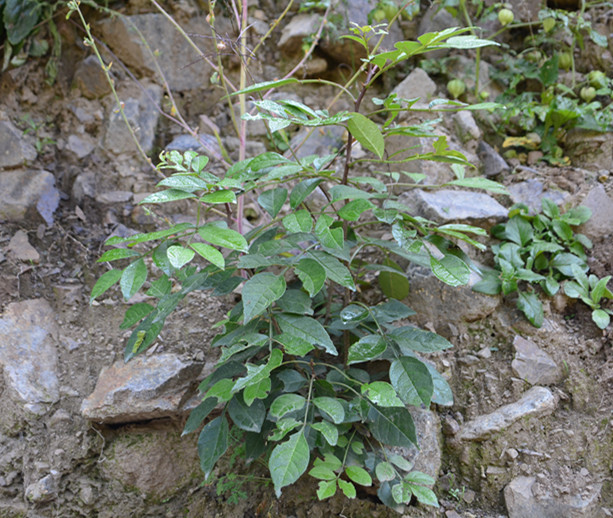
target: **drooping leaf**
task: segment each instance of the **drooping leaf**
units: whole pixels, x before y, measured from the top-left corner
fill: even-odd
[[[255,275],[244,284],[242,292],[242,296],[244,312],[244,323],[248,322],[253,318],[263,313],[270,305],[284,294],[286,289],[286,283],[283,276],[278,276],[268,272],[263,272]]]
[[[121,275],[120,284],[123,297],[127,301],[140,289],[147,279],[148,271],[143,259],[141,258],[127,266]]]
[[[327,416],[336,424],[339,424],[343,422],[345,418],[345,411],[343,405],[335,398],[324,396],[320,397],[316,397],[312,399],[313,404]]]
[[[398,345],[404,354],[411,354],[412,351],[428,353],[444,350],[452,347],[451,343],[443,337],[435,333],[410,326],[403,326],[393,330],[388,334]]]
[[[429,408],[433,391],[433,382],[428,369],[425,364],[416,358],[404,356],[396,360],[391,364],[389,373],[390,381],[404,402],[418,407],[422,404]]]
[[[205,243],[191,243],[190,245],[193,250],[201,256],[219,268],[223,270],[225,267],[225,260],[223,254],[216,249],[212,246]]]
[[[290,206],[292,209],[296,209],[317,187],[323,180],[322,178],[312,178],[303,181],[296,185],[293,189],[290,195]]]
[[[300,316],[288,314],[280,314],[275,316],[276,321],[283,332],[295,336],[313,344],[323,347],[326,352],[333,355],[337,355],[338,353],[328,334],[322,324],[312,318],[305,316]]]
[[[380,272],[378,278],[378,282],[382,292],[389,298],[401,300],[408,296],[410,289],[409,281],[406,274],[402,270],[399,265],[387,257],[382,264],[396,271],[385,270]]]
[[[306,258],[302,258],[295,267],[296,274],[303,284],[304,288],[312,298],[321,290],[325,282],[326,276],[326,271],[320,263],[314,259]]]
[[[275,218],[285,203],[288,193],[287,189],[280,187],[262,192],[258,198],[258,204],[273,218]]]
[[[347,123],[348,129],[351,133],[365,149],[373,152],[380,158],[382,158],[384,151],[384,139],[378,125],[365,116],[359,113],[352,113],[350,118]]]
[[[198,231],[199,235],[206,241],[215,245],[234,250],[245,252],[248,250],[248,246],[247,242],[243,236],[234,230],[217,226],[212,224],[208,224],[199,228]]]
[[[308,466],[310,457],[309,447],[303,432],[299,431],[291,436],[287,441],[276,446],[272,452],[269,461],[269,468],[275,491],[277,497],[280,497],[282,488],[294,483],[306,470]]]
[[[182,435],[188,434],[196,430],[217,405],[218,403],[216,398],[207,398],[201,402],[198,406],[191,411],[184,428]]]
[[[543,307],[537,296],[534,292],[529,293],[523,291],[519,291],[518,294],[517,307],[523,312],[526,317],[535,327],[539,328],[542,326],[544,317],[543,314]]]
[[[348,352],[348,365],[372,360],[378,357],[387,349],[387,345],[384,339],[379,335],[366,335],[357,342],[351,345]]]
[[[155,308],[147,303],[136,303],[129,307],[126,311],[123,322],[120,326],[120,329],[128,329],[151,313]]]
[[[104,293],[115,284],[119,281],[123,274],[123,270],[112,269],[108,271],[101,275],[95,284],[92,290],[90,297],[90,304],[98,297]]]
[[[229,416],[237,427],[248,432],[260,432],[266,416],[266,408],[263,402],[258,399],[254,400],[250,406],[246,404],[241,394],[236,394],[230,401],[227,408]]]
[[[282,418],[287,414],[304,408],[306,401],[305,397],[298,394],[289,393],[291,394],[282,394],[274,400],[270,406],[270,415],[277,418]]]
[[[209,477],[217,461],[226,451],[228,447],[229,429],[228,423],[224,416],[219,416],[207,424],[201,432],[198,441],[198,452],[200,459],[201,468],[205,476],[205,481]]]
[[[376,439],[387,446],[411,447],[417,444],[416,430],[411,415],[406,408],[387,408],[377,407],[373,405],[369,410],[368,417],[370,421],[369,428]]]
[[[452,255],[446,255],[439,260],[431,256],[430,259],[430,264],[433,274],[442,281],[451,286],[460,286],[468,283],[470,275],[470,271],[467,265],[460,259]]]

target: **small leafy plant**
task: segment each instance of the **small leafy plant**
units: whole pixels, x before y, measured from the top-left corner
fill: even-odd
[[[606,287],[611,277],[610,275],[600,279],[595,275],[592,274],[588,277],[584,271],[573,265],[573,273],[574,280],[570,280],[564,283],[564,293],[569,297],[581,300],[592,309],[592,319],[597,326],[601,329],[605,329],[610,323],[610,316],[613,315],[613,310],[606,308],[602,308],[602,303],[604,299],[613,300],[613,293]]]
[[[543,322],[543,308],[534,286],[538,284],[547,296],[554,296],[559,290],[561,280],[577,278],[577,271],[584,275],[588,268],[586,261],[586,249],[592,248],[592,243],[585,235],[574,232],[572,227],[585,223],[591,216],[591,211],[585,207],[578,207],[561,214],[557,204],[546,198],[542,198],[542,213],[531,215],[527,206],[519,203],[510,209],[508,222],[493,227],[491,234],[503,242],[492,247],[496,269],[484,273],[483,280],[472,287],[476,291],[493,295],[501,293],[507,295],[518,292],[517,306],[535,327],[540,327]]]

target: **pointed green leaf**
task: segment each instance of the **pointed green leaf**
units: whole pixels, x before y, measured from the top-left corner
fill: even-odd
[[[223,255],[217,249],[210,245],[203,243],[191,243],[190,245],[193,250],[201,256],[219,268],[223,270],[225,267],[225,260]]]
[[[313,225],[313,221],[309,213],[306,209],[302,209],[287,215],[283,219],[283,224],[289,233],[297,233],[302,232],[306,233],[311,232]]]
[[[260,432],[266,416],[266,408],[263,402],[259,399],[252,402],[250,406],[246,404],[241,394],[235,394],[228,404],[228,413],[235,425],[239,428],[248,432]]]
[[[316,347],[306,340],[287,333],[283,333],[274,337],[283,347],[286,353],[294,356],[303,357]]]
[[[368,415],[370,421],[369,428],[376,439],[388,446],[412,447],[417,445],[417,440],[415,427],[411,415],[406,408],[386,408],[371,406]]]
[[[291,412],[301,410],[306,405],[306,398],[297,394],[283,394],[275,399],[270,406],[270,413],[273,417],[280,418]]]
[[[183,247],[178,245],[174,245],[169,247],[167,251],[168,258],[170,263],[174,268],[179,269],[192,260],[195,255],[195,251]]]
[[[214,192],[206,194],[200,197],[200,201],[204,203],[215,204],[236,203],[236,196],[234,192],[230,190],[219,190]]]
[[[280,314],[275,316],[276,321],[283,332],[297,337],[302,339],[309,343],[323,347],[326,352],[333,355],[337,355],[338,353],[328,334],[323,326],[316,320],[312,318],[304,316],[299,316],[288,314]]]
[[[354,465],[346,466],[345,472],[349,479],[357,484],[368,487],[372,485],[372,479],[369,473],[363,468],[359,466]]]
[[[165,203],[184,199],[189,198],[195,198],[196,196],[192,193],[181,190],[173,189],[169,189],[164,191],[153,193],[148,196],[142,200],[139,204],[154,204]]]
[[[347,123],[348,129],[351,133],[362,146],[364,148],[374,153],[380,158],[382,158],[384,151],[384,139],[378,125],[360,113],[353,113]]]
[[[270,305],[284,294],[286,289],[286,283],[283,276],[278,276],[267,272],[257,274],[243,284],[242,296],[244,312],[244,323],[248,322],[253,318],[263,313]]]
[[[327,421],[320,421],[322,422],[312,423],[312,428],[320,432],[325,439],[332,447],[337,445],[339,433],[337,427],[331,423]]]
[[[184,428],[182,436],[190,433],[196,430],[206,418],[213,410],[217,406],[218,402],[216,398],[207,398],[191,411]]]
[[[439,504],[436,496],[434,492],[430,489],[421,485],[409,484],[409,487],[412,493],[417,499],[421,504],[429,506],[438,508]]]
[[[258,204],[273,218],[275,218],[285,203],[288,192],[285,188],[281,187],[262,192],[258,198]]]
[[[404,403],[397,397],[397,393],[393,386],[386,382],[380,381],[376,381],[371,383],[366,383],[361,386],[361,392],[371,401],[381,407],[403,407]]]
[[[142,258],[132,263],[124,270],[120,280],[120,285],[123,297],[127,301],[140,289],[147,279],[148,271]]]
[[[348,221],[356,221],[360,218],[361,214],[375,207],[373,203],[365,199],[358,199],[351,201],[339,209],[338,214],[340,217]]]
[[[404,354],[411,354],[411,351],[430,353],[447,349],[452,347],[451,343],[443,337],[437,334],[410,326],[396,328],[388,334],[398,345]]]
[[[278,445],[272,451],[269,461],[269,468],[275,491],[277,497],[280,497],[282,488],[297,481],[300,476],[305,472],[308,466],[310,457],[309,447],[302,431],[291,436],[288,441]]]
[[[256,382],[251,384],[244,389],[243,395],[245,402],[248,406],[252,405],[256,399],[261,400],[266,399],[271,389],[271,378],[263,378]]]
[[[299,80],[295,78],[287,78],[283,79],[261,82],[257,83],[238,91],[232,93],[231,96],[234,96],[242,94],[249,94],[265,90],[269,90],[277,88],[291,84],[299,83]]]
[[[352,499],[356,497],[356,490],[354,485],[350,482],[346,481],[342,479],[338,479],[338,485],[339,487],[347,498]]]
[[[535,292],[530,293],[519,291],[518,294],[517,306],[524,314],[531,324],[538,328],[542,326],[544,318],[542,305]]]
[[[366,335],[357,342],[351,345],[348,352],[348,365],[372,360],[378,357],[387,349],[387,345],[384,339],[378,335]]]
[[[129,307],[126,311],[123,322],[120,326],[120,329],[128,329],[151,313],[155,308],[149,304],[145,303],[136,303]]]
[[[224,228],[211,224],[207,224],[199,228],[198,231],[199,235],[206,241],[215,245],[234,250],[245,252],[248,250],[248,245],[244,237],[240,234],[232,229]]]
[[[204,427],[200,434],[198,441],[198,452],[200,459],[201,468],[205,476],[205,481],[209,477],[217,461],[226,451],[228,447],[229,428],[227,420],[222,416],[214,419]]]
[[[295,273],[302,282],[304,288],[312,298],[321,290],[325,282],[326,276],[326,271],[315,259],[305,258],[299,261],[295,268]]]
[[[111,287],[119,281],[123,274],[123,270],[118,270],[114,269],[108,271],[101,275],[95,284],[92,290],[90,297],[90,304],[98,297],[104,293]]]
[[[180,174],[171,176],[164,179],[157,184],[158,187],[168,187],[174,189],[191,193],[198,190],[207,190],[208,186],[206,182],[199,178],[193,175]]]
[[[337,477],[336,473],[328,467],[324,465],[316,465],[307,473],[314,478],[321,480],[335,480]]]
[[[460,286],[468,283],[470,275],[470,271],[467,265],[460,259],[452,255],[446,255],[439,260],[431,256],[430,259],[430,266],[435,276],[445,283],[451,286]]]
[[[301,182],[294,187],[290,195],[290,206],[292,209],[296,209],[317,187],[323,180],[322,178],[312,178]]]
[[[408,357],[404,356],[396,360],[391,364],[389,373],[390,381],[404,402],[418,407],[422,404],[429,408],[433,391],[433,382],[428,369],[424,363],[413,357]]]
[[[319,250],[311,250],[306,254],[308,258],[315,260],[325,271],[327,277],[338,284],[355,292],[355,285],[351,273],[347,267],[343,265],[340,261],[326,252]]]
[[[336,424],[339,424],[343,422],[345,418],[345,413],[343,405],[335,398],[322,396],[323,397],[317,397],[312,400],[313,404],[327,416]]]
[[[140,255],[137,251],[131,249],[121,248],[107,250],[96,262],[109,262],[126,258],[130,257],[134,257]]]

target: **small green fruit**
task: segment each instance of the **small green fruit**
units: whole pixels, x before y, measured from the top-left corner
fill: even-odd
[[[596,95],[596,91],[594,87],[590,86],[591,87],[583,87],[580,92],[580,95],[583,100],[588,103],[592,101],[595,97]]]
[[[588,75],[588,80],[591,86],[598,89],[605,87],[607,83],[607,79],[605,74],[601,71],[595,70],[597,71],[591,71]]]
[[[541,59],[541,54],[538,50],[534,50],[524,55],[526,60],[534,63],[538,63]]]
[[[543,20],[543,28],[546,33],[549,33],[555,26],[556,22],[554,18],[548,17]]]
[[[466,89],[466,85],[462,80],[458,79],[453,79],[447,83],[447,89],[450,94],[456,99],[464,93]]]
[[[565,70],[569,70],[571,68],[572,64],[572,55],[568,52],[564,52],[560,54],[559,53],[558,62],[559,67]]]
[[[373,18],[374,22],[379,23],[386,19],[386,14],[384,10],[379,8],[375,10],[373,14]]]
[[[508,9],[501,9],[498,13],[498,18],[501,25],[505,26],[511,23],[514,19],[514,15],[512,11]]]

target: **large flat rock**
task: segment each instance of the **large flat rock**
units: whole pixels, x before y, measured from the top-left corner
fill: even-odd
[[[40,217],[50,226],[53,222],[53,215],[59,204],[60,195],[55,186],[55,177],[50,173],[43,170],[36,170],[17,169],[5,172],[0,172],[0,219],[18,222],[33,216]]]

